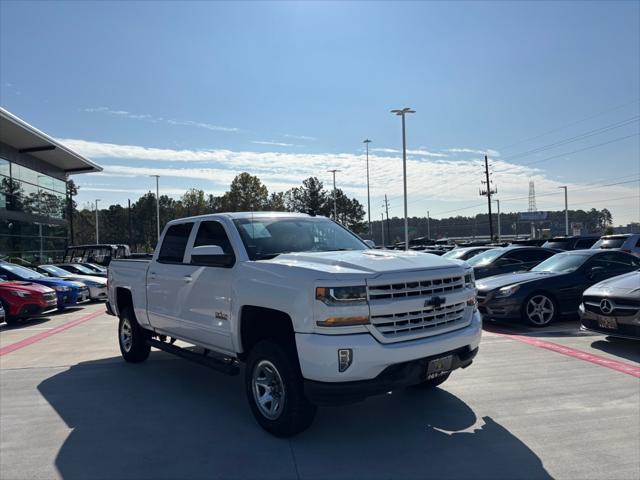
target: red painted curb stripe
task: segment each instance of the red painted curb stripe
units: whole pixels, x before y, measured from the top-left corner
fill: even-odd
[[[493,332],[501,336],[507,337],[531,345],[575,358],[592,363],[621,372],[635,377],[640,379],[640,368],[633,365],[586,352],[539,339],[534,337],[529,337],[521,335],[508,334]]]
[[[56,334],[92,319],[104,313],[103,311],[98,311],[75,320],[63,324],[46,331],[42,332],[1,348],[0,349],[0,356],[2,356],[35,343]]]

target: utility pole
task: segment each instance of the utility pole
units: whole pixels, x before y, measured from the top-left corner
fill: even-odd
[[[497,237],[498,243],[502,242],[501,241],[501,227],[500,208],[500,203],[499,199],[494,200],[497,204],[497,230],[498,228]]]
[[[381,212],[381,231],[382,245],[383,249],[385,247],[385,243],[384,226],[384,213]]]
[[[334,221],[338,222],[337,215],[337,210],[336,189],[336,172],[338,172],[341,170],[333,169],[327,171],[330,172],[333,174],[333,192],[334,212]]]
[[[99,223],[98,206],[98,202],[101,200],[96,198],[95,203],[95,224],[96,240],[96,244],[99,244]]]
[[[488,164],[488,160],[487,155],[484,156],[485,166],[485,173],[486,181],[480,182],[485,185],[486,189],[480,188],[480,196],[487,196],[488,202],[489,227],[490,231],[490,240],[493,241],[493,227],[492,218],[491,199],[491,195],[497,193],[497,189],[492,189],[491,184]]]
[[[564,193],[565,213],[565,235],[569,237],[569,230],[568,209],[568,199],[567,186],[561,186],[557,188],[561,188],[564,189]]]
[[[363,142],[366,146],[366,160],[367,182],[367,188],[368,210],[367,208],[368,214],[368,226],[369,236],[373,236],[371,228],[370,204],[370,193],[369,170],[369,145],[372,141],[366,138]]]
[[[402,141],[403,163],[403,178],[404,200],[404,228],[405,246],[405,250],[409,250],[408,225],[407,194],[407,184],[406,161],[406,142],[405,119],[405,115],[408,113],[415,113],[415,111],[407,107],[400,110],[393,110],[390,112],[402,117]]]
[[[151,176],[156,178],[156,209],[157,231],[157,241],[159,244],[160,236],[160,216],[159,195],[159,175],[151,175]]]
[[[430,228],[430,214],[428,210],[427,213],[427,236],[429,240],[431,239]]]
[[[128,241],[129,245],[132,245],[132,234],[131,215],[131,201],[132,200],[128,199]]]
[[[391,242],[390,230],[389,223],[389,212],[388,214],[389,203],[387,198],[387,194],[385,194],[384,206],[386,211],[386,218],[387,238],[387,242]]]

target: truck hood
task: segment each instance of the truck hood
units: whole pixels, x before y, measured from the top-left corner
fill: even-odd
[[[608,294],[617,295],[628,295],[640,297],[640,271],[636,271],[610,278],[590,287],[584,294],[587,295]]]
[[[371,274],[417,270],[451,268],[465,266],[464,262],[439,257],[435,255],[416,252],[381,250],[372,250],[335,251],[327,252],[307,252],[283,254],[273,259],[260,262],[284,265],[332,273],[364,273]]]

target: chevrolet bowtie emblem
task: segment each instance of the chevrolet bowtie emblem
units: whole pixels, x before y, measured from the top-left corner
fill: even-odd
[[[435,296],[430,298],[425,301],[424,306],[426,307],[430,306],[434,308],[438,308],[445,304],[447,300],[443,297]]]

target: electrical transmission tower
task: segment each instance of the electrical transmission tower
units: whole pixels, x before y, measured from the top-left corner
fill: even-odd
[[[529,184],[529,199],[528,197],[529,202],[528,211],[531,212],[536,212],[537,210],[535,194],[535,190],[534,181],[530,179]],[[531,238],[536,238],[536,233],[535,224],[533,220],[531,222]]]
[[[381,205],[385,208],[386,214],[386,224],[387,236],[387,240],[391,245],[391,240],[389,226],[389,215],[388,211],[389,207],[389,202],[387,198],[387,195],[385,193],[385,198],[383,204]]]
[[[492,215],[491,196],[492,195],[497,193],[497,188],[493,188],[490,178],[489,168],[487,154],[484,158],[485,162],[485,176],[486,180],[481,181],[483,186],[479,189],[480,196],[486,196],[488,200],[488,208],[489,222],[490,238],[492,242],[494,238],[493,231]]]

